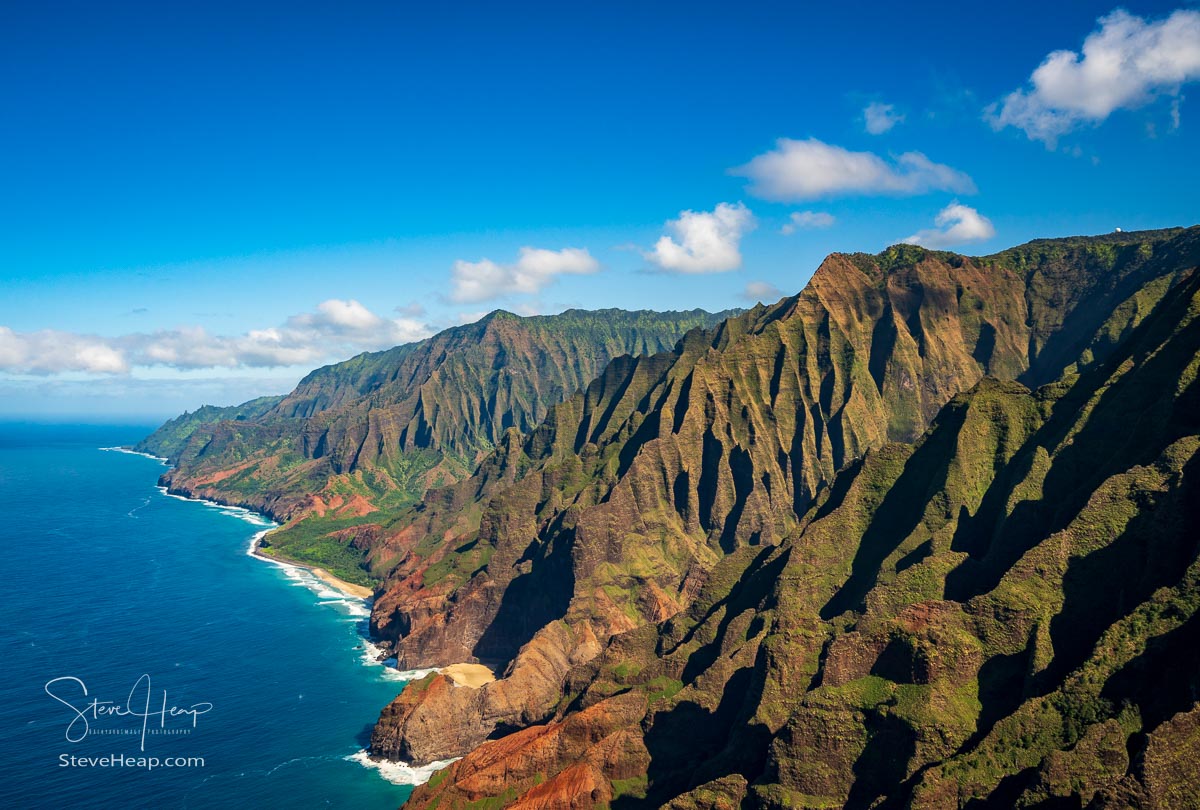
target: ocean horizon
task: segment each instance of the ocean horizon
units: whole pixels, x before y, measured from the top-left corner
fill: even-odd
[[[0,505],[6,515],[9,597],[3,605],[5,675],[0,690],[6,734],[0,746],[0,805],[34,807],[72,805],[186,807],[272,806],[394,808],[406,801],[413,782],[428,778],[428,771],[370,764],[363,753],[379,711],[403,688],[405,674],[381,664],[367,636],[368,607],[365,601],[337,591],[304,569],[251,557],[253,538],[274,524],[254,512],[168,495],[157,486],[162,460],[114,449],[135,444],[154,425],[2,422],[0,426]]]

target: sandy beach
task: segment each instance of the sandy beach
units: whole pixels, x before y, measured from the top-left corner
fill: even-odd
[[[256,539],[250,554],[267,561],[289,565],[308,570],[315,576],[333,588],[351,597],[368,600],[373,597],[372,589],[343,580],[333,575],[323,568],[313,566],[302,563],[280,556],[268,555],[259,550],[260,539]]]
[[[458,686],[477,688],[496,680],[495,676],[489,668],[480,664],[460,663],[441,668],[440,672],[450,678]]]
[[[264,560],[291,565],[308,570],[315,576],[333,588],[349,596],[369,600],[373,597],[373,591],[366,587],[347,582],[333,575],[323,568],[308,565],[285,558],[266,554],[259,550],[259,539],[256,539],[250,554]],[[440,672],[449,678],[459,687],[478,688],[497,679],[491,669],[481,664],[459,663],[440,668]]]
[[[373,595],[373,591],[367,587],[347,582],[334,576],[324,569],[317,567],[313,567],[308,569],[317,577],[334,588],[349,595],[364,599],[370,599]]]

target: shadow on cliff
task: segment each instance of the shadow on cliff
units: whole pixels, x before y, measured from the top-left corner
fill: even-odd
[[[473,654],[480,660],[497,662],[501,668],[515,658],[520,648],[530,641],[539,630],[564,616],[573,593],[575,584],[571,553],[574,540],[574,528],[562,528],[560,514],[558,527],[547,532],[550,540],[543,543],[535,539],[517,562],[518,566],[527,565],[529,569],[509,582],[493,619],[488,624],[473,649]]]
[[[951,548],[971,555],[946,576],[945,598],[962,602],[993,589],[1012,565],[1041,540],[1067,527],[1085,506],[1095,489],[1108,477],[1138,465],[1152,464],[1164,447],[1180,436],[1200,433],[1200,382],[1194,380],[1176,398],[1162,397],[1200,350],[1200,328],[1194,323],[1179,331],[1192,295],[1200,291],[1200,273],[1162,301],[1110,358],[1081,375],[1073,387],[1055,405],[1051,416],[1010,463],[1000,483],[990,487],[974,517],[959,523]],[[1026,480],[1039,448],[1056,452],[1041,484],[1041,498],[1009,505],[1013,492]],[[1111,384],[1109,378],[1124,363],[1133,361],[1135,367]],[[1102,392],[1080,426],[1080,412],[1097,391]],[[1068,443],[1063,440],[1077,428]]]
[[[1133,494],[1141,511],[1111,543],[1069,563],[1062,584],[1064,599],[1062,608],[1049,625],[1055,656],[1043,674],[1046,682],[1036,691],[1046,692],[1087,659],[1105,630],[1147,600],[1161,587],[1175,585],[1196,557],[1200,535],[1194,530],[1200,520],[1200,487],[1190,484],[1200,477],[1200,457],[1194,457],[1186,466],[1182,476],[1183,486],[1167,494],[1138,492]]]
[[[848,810],[859,810],[875,806],[877,800],[890,794],[899,786],[906,776],[909,763],[916,751],[917,733],[906,721],[892,714],[871,712],[864,719],[864,727],[868,737],[868,742],[852,767],[855,778],[844,807]]]
[[[697,632],[720,611],[721,618],[711,641],[699,647],[689,655],[681,676],[683,683],[690,683],[711,667],[721,653],[727,631],[732,621],[748,610],[760,611],[765,608],[773,587],[786,568],[791,552],[790,548],[778,553],[772,548],[768,548],[754,558],[740,581],[725,598],[716,602],[680,643],[680,647],[692,640]],[[753,624],[761,629],[764,617],[757,615]]]
[[[1117,707],[1128,704],[1137,705],[1141,716],[1142,729],[1129,739],[1130,754],[1140,754],[1144,749],[1147,735],[1178,713],[1192,709],[1200,695],[1200,612],[1196,612],[1175,629],[1151,639],[1143,652],[1114,673],[1102,687],[1101,697],[1111,702]]]
[[[955,456],[959,433],[965,423],[969,405],[944,408],[934,429],[905,463],[903,470],[873,514],[855,553],[849,578],[820,610],[820,617],[826,621],[849,610],[863,610],[865,597],[877,582],[883,563],[920,524],[932,494],[944,489],[950,465]]]
[[[672,798],[696,785],[729,773],[741,773],[751,782],[761,773],[765,763],[770,734],[763,725],[737,723],[744,719],[748,700],[752,703],[754,667],[745,667],[736,671],[726,682],[719,705],[711,711],[692,701],[683,701],[668,710],[653,714],[643,740],[651,758],[647,773],[649,787],[646,797],[621,796],[612,802],[612,810],[647,810],[660,807]],[[714,767],[714,758],[721,758],[721,767]],[[731,744],[736,731],[737,745]]]

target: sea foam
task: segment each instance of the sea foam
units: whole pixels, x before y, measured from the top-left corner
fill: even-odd
[[[114,447],[102,447],[98,449],[102,451],[117,452],[132,455],[140,456],[158,461],[164,465],[168,462],[167,458],[153,455],[148,453],[137,451],[127,447],[112,446]]]
[[[169,492],[165,486],[155,486],[163,496],[216,509],[226,516],[235,517],[262,528],[251,536],[246,548],[246,554],[258,560],[277,566],[294,587],[305,587],[317,597],[319,605],[331,606],[343,612],[348,620],[364,624],[360,633],[363,638],[364,648],[362,659],[364,665],[382,668],[382,678],[390,681],[406,681],[418,680],[438,670],[434,668],[428,669],[400,671],[396,669],[396,658],[388,658],[382,649],[370,641],[365,621],[370,615],[370,601],[337,591],[306,568],[257,553],[262,540],[279,524],[252,510],[218,503],[207,499],[188,497]],[[134,453],[123,448],[111,448],[116,451]],[[400,782],[400,784],[416,784],[412,782]]]
[[[407,670],[392,670],[396,680],[411,681],[419,680],[433,673],[442,671],[436,668],[415,669]],[[395,659],[387,659],[393,663],[392,666],[394,666]]]
[[[458,758],[436,761],[424,766],[413,766],[403,762],[372,759],[365,749],[346,757],[347,760],[354,761],[366,767],[376,769],[382,778],[394,784],[401,785],[418,785],[423,784],[431,778],[433,774],[455,762]]]
[[[247,554],[263,562],[272,564],[280,568],[285,577],[290,580],[290,585],[308,589],[317,597],[319,605],[336,607],[344,612],[350,621],[360,621],[370,616],[369,599],[364,599],[335,590],[327,583],[317,577],[306,568],[256,553],[261,541],[272,529],[268,528],[253,535],[247,549]],[[273,528],[278,524],[271,524]]]

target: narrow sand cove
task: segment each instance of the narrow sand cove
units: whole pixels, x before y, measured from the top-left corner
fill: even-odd
[[[285,557],[268,554],[261,549],[262,535],[255,537],[250,553],[254,556],[267,561],[288,565],[307,570],[334,589],[352,597],[367,600],[373,597],[372,589],[343,580],[333,575],[323,568],[313,566],[292,560]]]
[[[458,686],[477,688],[496,680],[494,673],[487,667],[480,664],[460,663],[441,668],[440,672],[450,678]]]
[[[347,582],[336,577],[324,569],[318,567],[314,567],[309,569],[314,575],[332,587],[347,594],[364,599],[370,599],[373,595],[373,591],[367,587]]]
[[[374,594],[370,588],[345,581],[333,575],[323,568],[312,566],[283,557],[265,553],[260,547],[262,536],[257,536],[253,543],[251,554],[261,559],[308,570],[315,576],[333,588],[352,597],[370,600]],[[452,680],[457,687],[478,688],[496,680],[495,673],[484,664],[460,663],[444,667],[437,670]]]

